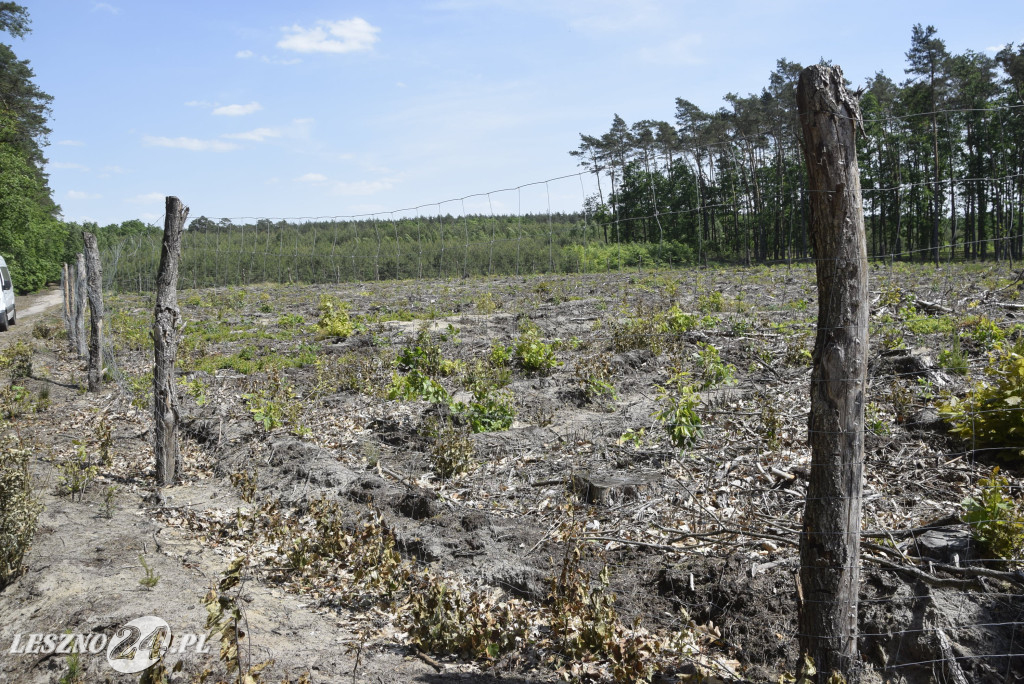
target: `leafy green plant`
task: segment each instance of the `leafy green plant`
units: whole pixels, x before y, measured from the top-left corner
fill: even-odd
[[[512,395],[506,391],[489,391],[483,388],[478,388],[473,391],[473,400],[467,405],[453,403],[450,407],[466,421],[474,433],[499,431],[508,429],[512,426],[515,415],[515,411]]]
[[[735,368],[732,364],[724,363],[721,358],[719,350],[712,344],[698,343],[697,364],[701,380],[701,389],[706,389],[731,382],[735,374]]]
[[[472,365],[467,368],[463,380],[463,384],[466,389],[472,391],[480,390],[489,391],[506,387],[511,381],[511,370],[505,365],[496,366],[484,361],[477,359]]]
[[[971,527],[972,535],[986,557],[1007,560],[1020,560],[1024,547],[1024,512],[1012,495],[1008,494],[1009,480],[999,472],[999,467],[994,467],[990,476],[979,480],[980,493],[977,498],[969,497],[962,502],[965,508],[965,520]]]
[[[202,378],[197,377],[193,378],[184,378],[178,381],[187,394],[193,399],[199,407],[205,406],[208,402],[207,391],[209,386]]]
[[[28,466],[31,450],[18,447],[17,441],[0,446],[0,591],[24,572],[23,559],[31,545],[39,516],[43,508],[33,492],[32,479]]]
[[[488,360],[492,367],[499,368],[506,367],[511,363],[513,356],[513,350],[509,347],[496,340],[492,340],[490,351],[488,356]]]
[[[488,315],[493,313],[500,308],[501,304],[494,296],[491,292],[485,292],[474,299],[474,306],[477,312],[484,315]]]
[[[301,314],[293,313],[288,313],[279,317],[277,324],[279,327],[288,330],[295,330],[302,327],[305,323],[305,319]]]
[[[1024,339],[1012,345],[1000,344],[990,353],[984,379],[980,379],[972,385],[963,399],[952,396],[938,404],[939,414],[951,425],[951,432],[973,443],[974,448],[991,450],[1007,458],[1019,459],[1024,457],[1024,399]]]
[[[301,423],[302,411],[302,400],[292,385],[275,370],[268,374],[266,381],[254,383],[254,390],[242,396],[247,403],[250,413],[256,423],[260,425],[268,432],[287,425],[291,432],[302,437],[310,431]]]
[[[421,400],[437,403],[446,404],[450,403],[450,395],[440,383],[418,369],[414,368],[408,373],[404,375],[395,372],[392,376],[392,381],[386,392],[387,399],[395,399],[408,401]]]
[[[698,412],[700,401],[699,395],[687,381],[689,374],[682,372],[677,372],[671,377],[670,381],[659,389],[659,400],[663,408],[655,414],[655,418],[663,427],[672,443],[680,449],[684,449],[695,443],[702,435],[702,421]]]
[[[404,348],[397,354],[396,361],[400,369],[407,370],[416,369],[432,377],[444,377],[452,375],[461,369],[461,364],[457,361],[445,359],[439,345],[433,341],[429,332],[426,328],[421,328],[417,334],[415,342]]]
[[[131,395],[131,403],[136,409],[145,410],[149,408],[152,401],[154,380],[152,370],[145,373],[137,375],[126,375],[126,384]]]
[[[970,315],[961,320],[959,326],[964,336],[982,349],[989,350],[993,349],[1006,338],[1006,333],[996,322],[983,315]]]
[[[317,327],[317,339],[329,338],[346,339],[356,332],[357,328],[356,324],[349,316],[349,304],[332,295],[325,294],[320,297],[318,310],[319,316]]]
[[[712,291],[698,295],[697,302],[697,307],[700,312],[705,314],[710,313],[723,312],[725,309],[725,299],[723,293],[719,291]]]
[[[23,341],[19,340],[6,348],[0,355],[0,370],[6,369],[10,371],[10,376],[12,381],[30,377],[32,372],[32,358],[34,351],[33,347],[29,344]]]
[[[551,345],[541,341],[539,329],[533,323],[528,323],[523,326],[520,335],[514,345],[514,356],[523,370],[530,374],[546,375],[560,364]]]

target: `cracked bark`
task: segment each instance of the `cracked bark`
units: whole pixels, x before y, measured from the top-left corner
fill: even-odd
[[[800,652],[812,657],[818,673],[810,679],[825,683],[833,673],[839,673],[849,682],[858,679],[857,614],[863,463],[863,425],[868,343],[868,294],[866,244],[855,135],[861,117],[858,102],[845,89],[840,67],[812,66],[800,73],[797,94],[809,180],[810,231],[816,262],[819,309],[813,364],[809,432],[812,460],[800,545],[801,568],[799,578],[802,597],[799,608]]]

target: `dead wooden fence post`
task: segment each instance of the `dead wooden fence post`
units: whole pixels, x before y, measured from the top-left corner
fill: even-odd
[[[165,223],[160,264],[158,273],[153,335],[155,356],[154,381],[155,452],[157,482],[159,486],[172,485],[180,475],[180,463],[177,438],[178,410],[175,380],[175,364],[178,341],[177,334],[180,315],[177,299],[177,288],[181,233],[189,211],[177,197],[167,197],[165,201]]]
[[[85,231],[83,235],[85,246],[85,256],[86,274],[90,315],[90,335],[88,349],[88,388],[90,392],[98,392],[102,386],[104,368],[102,346],[102,331],[104,312],[102,294],[102,272],[97,241],[94,234]]]
[[[68,262],[62,264],[61,278],[62,304],[62,318],[69,342],[74,346],[74,338],[72,326],[73,317],[71,304],[72,300],[70,272]]]
[[[845,90],[840,67],[818,65],[801,71],[797,95],[809,181],[810,233],[815,255],[819,306],[812,375],[809,432],[812,459],[800,545],[799,641],[802,655],[812,657],[818,674],[811,680],[824,683],[836,672],[850,682],[858,677],[857,633],[858,629],[859,555],[864,441],[864,413],[868,347],[868,294],[866,243],[859,172],[856,158],[855,131],[861,120],[858,101]]]
[[[73,320],[72,326],[74,331],[72,338],[76,350],[80,359],[87,359],[87,340],[85,332],[86,286],[86,265],[84,252],[77,255],[72,292],[74,301]]]

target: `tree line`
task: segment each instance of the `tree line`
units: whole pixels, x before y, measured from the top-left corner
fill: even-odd
[[[933,26],[913,26],[904,79],[900,84],[882,72],[875,73],[859,91],[864,122],[857,144],[870,253],[912,259],[1021,257],[1024,247],[1021,236],[1024,210],[1024,46],[1006,45],[993,56],[971,51],[951,55]],[[801,65],[780,58],[761,93],[725,95],[727,105],[709,113],[686,99],[676,98],[675,121],[642,120],[630,125],[616,114],[608,131],[599,135],[581,134],[579,146],[570,152],[597,180],[598,193],[587,199],[586,210],[595,217],[605,242],[671,241],[684,246],[702,259],[740,260],[747,263],[808,257],[806,181],[795,92]]]
[[[60,208],[54,203],[45,170],[46,159],[43,152],[50,130],[47,125],[52,97],[39,89],[34,82],[35,75],[28,61],[18,59],[11,45],[0,43],[0,253],[6,258],[16,290],[20,293],[32,291],[59,277],[60,267],[74,243],[70,229],[59,220]],[[26,8],[12,2],[0,2],[0,31],[14,38],[21,38],[30,32],[30,19]]]

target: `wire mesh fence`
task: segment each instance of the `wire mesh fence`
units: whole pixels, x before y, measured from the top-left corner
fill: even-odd
[[[595,204],[596,177],[588,172],[392,213],[319,219],[200,219],[182,237],[181,287],[184,306],[183,369],[228,403],[217,410],[248,419],[253,395],[276,372],[303,403],[300,422],[310,440],[354,464],[375,458],[433,488],[457,511],[484,510],[528,527],[541,547],[567,518],[560,502],[574,500],[574,539],[591,544],[621,573],[614,583],[628,613],[643,617],[652,604],[666,613],[645,623],[653,630],[701,628],[724,673],[794,671],[799,601],[799,544],[808,473],[808,391],[818,303],[815,264],[806,240],[806,193],[796,186],[756,212],[753,184],[673,207],[649,173],[639,195],[652,205]],[[930,183],[917,181],[882,187],[868,176],[863,192],[870,262],[870,364],[865,403],[864,487],[859,624],[860,664],[888,679],[1002,681],[1024,668],[1021,468],[1024,440],[1024,349],[1021,189],[1018,175],[949,178],[941,209],[942,244],[931,242]],[[145,344],[127,341],[146,315],[160,250],[159,234],[138,236],[108,248],[103,263],[114,311],[112,352],[123,392],[145,368]],[[426,416],[439,409],[467,429],[482,411],[495,421],[503,405],[511,414],[500,430],[474,432],[478,469],[460,478],[432,475]],[[333,428],[331,395],[353,392],[369,418],[358,426],[359,446]],[[343,302],[349,334],[329,334],[331,307]],[[690,158],[730,157],[706,149]],[[552,211],[574,201],[581,211]],[[656,572],[643,554],[659,557]],[[1002,198],[986,209],[976,201]]]

